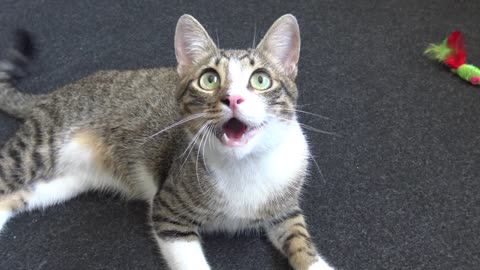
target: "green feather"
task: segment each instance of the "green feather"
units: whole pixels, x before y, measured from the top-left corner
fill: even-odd
[[[451,50],[447,45],[447,41],[446,39],[440,44],[430,44],[424,52],[425,55],[430,58],[438,61],[442,62],[448,57],[451,52]]]

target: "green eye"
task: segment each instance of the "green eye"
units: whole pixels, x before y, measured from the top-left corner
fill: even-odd
[[[199,80],[199,84],[202,89],[211,91],[217,89],[220,85],[220,78],[218,74],[214,71],[208,71],[204,73],[203,73]]]
[[[269,75],[265,72],[263,72],[259,71],[261,72],[256,72],[252,75],[250,79],[250,86],[257,90],[265,90],[271,87],[271,79]]]

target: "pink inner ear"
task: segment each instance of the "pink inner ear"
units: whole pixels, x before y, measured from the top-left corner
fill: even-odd
[[[200,58],[204,56],[204,54],[216,50],[216,47],[206,31],[197,20],[188,15],[184,15],[178,20],[175,36],[175,50],[178,66],[178,71],[181,75],[189,70],[193,64],[200,60]]]
[[[287,40],[289,41],[282,41],[284,42],[288,42],[286,47],[286,45],[280,46],[283,48],[278,48],[279,52],[279,57],[282,61],[280,62],[283,66],[287,74],[291,74],[295,72],[297,68],[297,64],[299,59],[299,42],[298,37],[295,32],[292,32],[290,37],[288,36],[282,38]]]
[[[192,63],[190,62],[188,56],[184,53],[185,51],[185,47],[182,41],[180,41],[176,40],[175,46],[176,58],[179,65],[188,65]]]
[[[277,20],[267,33],[266,35],[258,47],[261,50],[268,52],[274,62],[280,65],[285,72],[289,75],[293,74],[296,70],[299,58],[300,42],[300,37],[298,25],[294,17],[290,15],[286,15]]]
[[[192,30],[191,27],[187,27],[184,25],[178,25],[175,37],[175,49],[176,57],[178,65],[178,72],[181,74],[185,72],[190,69],[193,64],[194,60],[194,55],[191,53],[193,50],[192,46],[195,44],[191,37],[187,36],[191,34]]]

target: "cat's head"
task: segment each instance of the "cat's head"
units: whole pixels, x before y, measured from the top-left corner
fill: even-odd
[[[297,21],[293,15],[284,15],[273,24],[257,47],[245,50],[224,50],[217,47],[201,24],[190,15],[183,15],[177,23],[175,38],[175,49],[178,65],[177,70],[180,77],[180,83],[176,94],[182,116],[190,120],[185,126],[187,130],[199,144],[214,141],[218,149],[241,156],[273,146],[275,137],[280,137],[286,127],[296,121],[294,111],[298,92],[294,81],[296,76],[300,49],[300,35]]]

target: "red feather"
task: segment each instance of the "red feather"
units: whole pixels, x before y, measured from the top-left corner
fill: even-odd
[[[463,36],[461,32],[460,31],[456,31],[451,33],[447,40],[447,44],[449,48],[455,51],[464,51],[464,47]]]
[[[447,47],[451,49],[451,53],[449,55],[444,61],[444,63],[448,65],[451,68],[456,69],[460,66],[464,64],[466,60],[466,52],[464,48],[463,36],[462,35],[460,31],[455,31],[448,37],[447,42]]]

